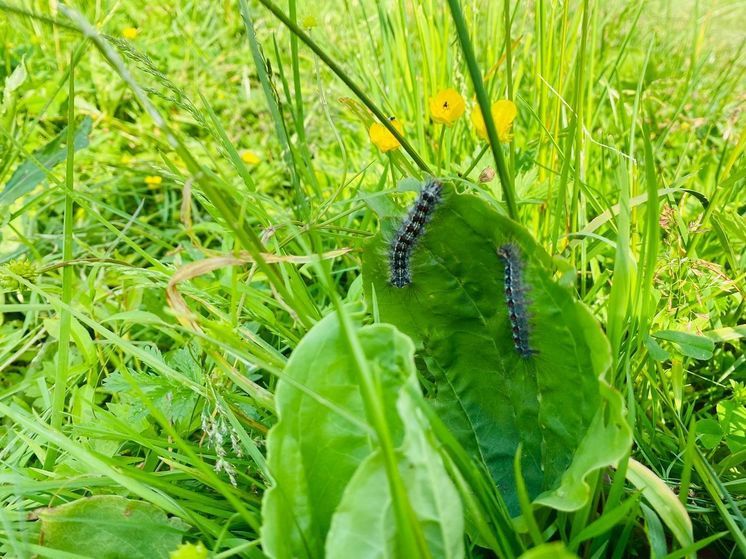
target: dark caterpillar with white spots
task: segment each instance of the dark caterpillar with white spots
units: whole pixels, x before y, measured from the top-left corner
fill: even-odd
[[[431,180],[424,185],[419,196],[400,227],[390,245],[389,258],[391,275],[390,279],[391,285],[401,289],[412,282],[412,275],[410,265],[410,260],[413,250],[419,239],[424,234],[426,225],[430,220],[434,211],[441,200],[442,187],[441,183],[435,180]]]
[[[529,315],[527,307],[528,303],[526,296],[528,289],[523,280],[523,265],[519,247],[511,242],[501,246],[497,249],[497,254],[504,265],[504,288],[514,347],[522,358],[528,358],[537,352],[531,348],[529,343],[530,331]]]

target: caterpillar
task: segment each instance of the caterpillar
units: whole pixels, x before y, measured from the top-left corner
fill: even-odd
[[[389,253],[390,275],[390,283],[397,288],[402,288],[411,283],[412,279],[410,260],[413,250],[419,239],[424,234],[426,224],[428,223],[441,199],[442,184],[436,180],[430,180],[423,187],[417,199],[402,223],[391,243]]]
[[[527,307],[528,303],[526,296],[528,289],[523,280],[523,265],[519,247],[512,243],[501,245],[497,250],[497,255],[504,265],[504,289],[514,346],[518,354],[523,358],[528,358],[537,352],[529,346],[530,329],[529,316]]]

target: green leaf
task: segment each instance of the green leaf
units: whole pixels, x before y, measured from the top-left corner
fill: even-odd
[[[183,531],[188,527],[176,518],[169,519],[161,510],[147,502],[131,500],[120,496],[105,495],[80,499],[55,508],[40,509],[36,512],[41,521],[41,540],[45,547],[70,552],[98,559],[168,559],[169,553],[181,543]]]
[[[412,177],[407,177],[402,179],[397,182],[397,192],[419,192],[420,188],[420,182],[416,179]]]
[[[661,362],[670,359],[670,354],[659,345],[655,340],[655,339],[649,336],[645,336],[645,344],[647,348],[651,358],[656,361]]]
[[[335,556],[387,557],[396,549],[396,527],[386,474],[372,430],[366,423],[366,416],[355,373],[355,360],[335,315],[330,315],[314,326],[295,349],[277,386],[276,401],[279,420],[267,436],[268,464],[274,483],[264,496],[262,538],[264,553],[274,558]],[[381,386],[382,399],[396,444],[401,476],[410,490],[410,501],[434,557],[462,557],[463,520],[460,501],[438,454],[430,442],[429,428],[417,414],[405,388],[419,390],[416,379],[412,342],[388,324],[359,327],[357,334],[366,357]]]
[[[706,538],[701,539],[690,545],[668,554],[664,559],[680,559],[684,557],[696,556],[696,552],[707,547],[714,542],[728,534],[728,531],[723,531],[714,534]]]
[[[700,360],[707,360],[711,358],[715,347],[714,341],[706,337],[684,332],[665,330],[652,334],[655,338],[669,341],[674,343],[682,354],[689,357]]]
[[[642,492],[643,496],[671,531],[681,546],[687,546],[693,544],[693,533],[691,521],[685,509],[677,497],[665,483],[650,470],[635,460],[630,458],[626,475],[627,480]],[[647,513],[645,521],[649,520]]]
[[[662,524],[659,518],[654,511],[644,504],[640,505],[645,521],[646,533],[650,549],[650,555],[651,559],[660,559],[667,554],[667,550],[666,539]]]
[[[577,559],[577,555],[574,553],[566,549],[564,543],[560,542],[552,542],[550,543],[546,543],[531,549],[522,554],[518,559]]]
[[[175,349],[165,355],[165,362],[174,369],[196,382],[203,383],[203,368],[201,364],[195,356],[201,352],[195,347],[186,346]]]
[[[522,471],[530,496],[537,502],[563,510],[575,510],[585,504],[590,491],[584,480],[590,471],[617,463],[631,445],[631,432],[625,420],[621,396],[600,379],[610,365],[610,346],[590,312],[565,289],[553,281],[549,270],[551,259],[523,229],[476,197],[447,191],[412,256],[413,283],[401,289],[389,285],[388,240],[395,224],[383,221],[383,230],[365,251],[363,271],[366,292],[371,301],[377,303],[382,320],[396,325],[416,341],[433,381],[434,403],[441,417],[468,452],[485,463],[514,515],[518,510],[512,461],[519,443],[523,448]],[[539,353],[525,360],[514,349],[504,292],[503,267],[495,250],[509,241],[519,246],[524,259],[523,276],[529,290],[530,346]]]
[[[601,516],[583,529],[577,536],[573,538],[573,544],[575,545],[592,538],[596,538],[607,532],[619,523],[627,519],[632,516],[631,512],[639,505],[639,494],[631,497],[616,507],[610,510],[606,508]]]
[[[111,322],[120,321],[126,323],[132,323],[140,325],[149,324],[163,325],[164,323],[163,319],[155,314],[147,311],[137,310],[132,310],[115,313],[106,317],[101,320],[101,324],[105,324]]]
[[[169,420],[180,421],[189,419],[193,413],[199,401],[197,396],[194,392],[168,380],[160,376],[131,370],[126,377],[119,372],[110,373],[103,381],[104,390],[113,394],[119,394],[118,402],[108,404],[109,409],[130,418],[139,423],[142,419],[147,418],[150,414],[140,401],[132,395],[132,382],[136,383],[140,390],[150,398],[153,402],[166,416]],[[167,362],[186,376],[196,380],[188,369],[182,369],[180,364],[169,357]],[[114,404],[128,403],[130,408],[118,406]]]
[[[712,449],[718,446],[723,436],[723,430],[718,422],[713,419],[704,419],[697,422],[696,428],[702,444],[706,449]]]
[[[463,539],[464,522],[458,494],[450,480],[438,453],[428,439],[432,436],[425,421],[416,411],[414,403],[407,393],[403,391],[397,405],[404,426],[404,439],[398,453],[399,468],[413,507],[423,523],[426,540],[430,543],[432,557],[454,558],[463,556]],[[351,557],[362,559],[403,556],[397,549],[396,535],[393,529],[395,525],[395,513],[384,466],[382,452],[376,451],[362,463],[348,485],[333,518],[326,546],[326,557],[344,559]],[[411,388],[419,389],[413,369],[408,381]]]
[[[0,205],[7,205],[12,203],[20,197],[31,191],[45,179],[47,172],[65,159],[67,155],[67,148],[65,141],[67,134],[67,128],[65,128],[51,141],[39,150],[33,153],[32,157],[20,164],[11,177],[0,194]],[[74,143],[75,152],[88,146],[90,133],[92,128],[92,119],[86,115],[75,132]]]
[[[720,401],[717,406],[718,417],[722,431],[725,435],[727,445],[732,452],[738,452],[746,448],[746,408],[742,401],[738,401],[734,399]],[[697,428],[699,433],[700,422]]]
[[[16,67],[10,75],[5,79],[3,91],[3,100],[1,105],[0,103],[0,114],[4,114],[10,105],[13,99],[15,91],[26,81],[28,75],[24,59]]]
[[[702,334],[716,343],[723,342],[731,342],[746,337],[746,325],[738,325],[733,327],[725,327],[705,332]]]
[[[170,554],[170,559],[208,559],[208,551],[200,541],[196,544],[190,543],[182,544]]]
[[[95,363],[97,359],[97,354],[95,346],[88,331],[82,326],[78,320],[72,317],[71,324],[71,337],[74,342],[83,356],[87,364]],[[54,339],[59,340],[60,334],[60,318],[49,318],[43,320],[44,326],[47,331]]]
[[[631,215],[629,195],[629,180],[626,163],[620,159],[617,170],[617,182],[620,186],[620,210],[618,216],[618,230],[614,268],[611,287],[607,304],[607,328],[613,351],[617,354],[628,320],[630,305],[632,301],[632,287],[635,281],[634,272],[637,266],[630,249],[630,227]]]

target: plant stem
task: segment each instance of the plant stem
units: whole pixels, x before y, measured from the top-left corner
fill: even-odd
[[[470,173],[471,173],[483,156],[488,149],[489,149],[489,145],[484,145],[473,159],[469,165],[467,169],[460,174],[463,178],[467,178]]]
[[[512,67],[513,63],[512,56],[511,15],[510,17],[510,0],[504,0],[504,5],[503,9],[504,17],[505,49],[508,99],[514,102],[514,93]],[[511,174],[515,173],[515,151],[514,142],[512,139],[509,144],[510,166],[510,170]]]
[[[513,219],[518,221],[518,215],[514,189],[500,145],[498,135],[490,109],[490,103],[484,85],[481,73],[478,66],[460,5],[459,0],[448,0],[449,5],[463,53],[465,58],[485,124],[490,144],[500,180],[508,214]]]
[[[73,260],[73,199],[72,195],[74,184],[75,122],[74,100],[75,96],[74,71],[77,50],[71,54],[69,77],[67,125],[67,154],[65,188],[65,205],[63,223],[63,261],[69,261]],[[69,347],[71,335],[72,321],[71,313],[64,307],[60,312],[60,321],[55,381],[53,392],[50,424],[53,430],[58,430],[62,427],[66,392],[69,360]],[[62,271],[62,301],[67,305],[71,305],[72,297],[73,266],[65,266]],[[54,467],[58,453],[57,449],[50,444],[44,463],[44,468],[49,470]]]
[[[436,163],[437,161],[436,168],[436,174],[440,175],[442,161],[442,157],[443,143],[446,127],[445,125],[441,125],[441,129],[437,146]]]
[[[266,8],[315,53],[350,89],[358,98],[393,135],[421,170],[425,173],[432,175],[432,171],[412,146],[391,124],[386,116],[341,67],[302,30],[292,21],[276,6],[268,0],[258,0]]]

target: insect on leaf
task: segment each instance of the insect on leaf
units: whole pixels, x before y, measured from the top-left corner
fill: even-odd
[[[563,510],[575,510],[584,504],[591,493],[584,479],[590,472],[616,463],[631,446],[631,433],[624,416],[622,397],[602,379],[610,364],[610,347],[597,322],[571,292],[555,282],[549,270],[551,259],[522,228],[473,195],[458,195],[444,186],[443,199],[429,221],[410,259],[411,284],[403,288],[392,287],[386,255],[395,224],[384,223],[384,229],[365,250],[363,267],[364,285],[369,300],[376,299],[382,321],[391,323],[412,337],[419,348],[432,382],[431,398],[440,416],[471,455],[486,465],[512,513],[517,514],[518,510],[512,459],[520,443],[523,449],[522,471],[530,496],[537,502]],[[506,263],[497,250],[507,245],[515,246],[514,265],[520,261],[520,272],[506,285]],[[519,325],[512,316],[507,287],[521,291],[522,318]],[[523,351],[516,341],[515,326],[526,329],[519,336]]]

